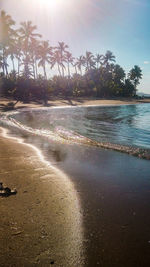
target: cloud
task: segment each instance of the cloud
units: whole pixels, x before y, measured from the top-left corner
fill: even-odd
[[[144,61],[144,64],[149,64],[150,62],[148,61]]]

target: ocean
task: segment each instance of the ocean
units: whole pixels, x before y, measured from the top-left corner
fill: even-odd
[[[45,137],[50,141],[59,143],[87,145],[101,147],[119,151],[143,158],[150,159],[150,104],[137,104],[135,105],[105,106],[72,107],[52,108],[33,109],[14,112],[2,117],[1,122],[10,127],[14,127],[16,132],[20,130],[28,135]]]

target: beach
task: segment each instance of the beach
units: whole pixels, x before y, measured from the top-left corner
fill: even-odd
[[[1,181],[11,188],[16,188],[18,192],[15,196],[11,196],[7,198],[1,198],[1,212],[3,215],[1,218],[1,242],[0,259],[3,266],[49,266],[52,264],[59,267],[94,266],[113,267],[148,266],[150,262],[150,214],[149,210],[150,194],[150,183],[149,178],[150,168],[148,160],[144,160],[125,154],[105,149],[87,147],[76,145],[70,146],[64,145],[64,149],[67,155],[65,159],[65,164],[58,163],[55,168],[48,160],[49,157],[44,157],[39,149],[29,144],[24,144],[22,140],[17,138],[11,138],[6,130],[1,127],[0,147],[1,159],[0,163],[1,169]],[[106,100],[101,105],[114,105],[114,101]],[[90,105],[89,102],[84,101],[84,105]],[[116,104],[120,105],[123,102],[119,100]],[[93,105],[99,105],[95,100]],[[61,105],[58,102],[52,105]],[[126,104],[131,104],[129,100],[128,103],[124,102]]]
[[[150,103],[150,99],[148,98],[143,99],[127,98],[122,98],[106,99],[88,98],[70,98],[66,99],[60,98],[53,98],[53,99],[48,101],[47,106],[51,107],[68,106],[94,106],[99,105],[97,106],[104,105],[120,105],[144,103]],[[18,102],[15,106],[16,109],[25,108],[34,108],[43,107],[43,103],[31,101],[30,103],[26,103]],[[0,109],[2,109],[10,102],[12,102],[11,98],[10,100],[6,98],[0,98]]]
[[[0,212],[0,267],[46,267],[50,266],[67,267],[150,267],[150,98],[149,19],[150,4],[148,0],[101,1],[95,0],[91,1],[41,0],[22,1],[12,0],[0,0]]]
[[[49,266],[54,263],[57,266],[82,266],[83,255],[82,243],[83,239],[81,213],[80,206],[74,186],[64,173],[47,164],[40,155],[37,150],[30,146],[25,145],[16,139],[8,138],[4,130],[0,128],[0,181],[11,188],[16,187],[18,192],[15,196],[11,196],[7,198],[0,198],[1,217],[0,222],[0,266]]]

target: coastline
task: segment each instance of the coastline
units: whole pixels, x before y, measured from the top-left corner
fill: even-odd
[[[0,199],[1,219],[0,234],[1,238],[0,247],[0,258],[1,266],[33,266],[37,265],[42,266],[49,266],[51,262],[55,262],[56,266],[82,266],[83,258],[83,252],[82,247],[83,235],[81,209],[79,199],[72,183],[65,174],[49,164],[43,159],[40,151],[30,145],[22,143],[19,139],[9,137],[5,129],[0,128],[0,181],[11,188],[16,187],[18,193],[14,196]]]
[[[113,105],[122,105],[135,104],[139,104],[150,103],[150,99],[141,99],[137,100],[133,98],[128,98],[110,99],[105,99],[87,98],[81,98],[67,99],[63,99],[57,98],[48,101],[47,107],[53,107],[72,106],[90,106]],[[44,106],[43,103],[32,102],[32,101],[29,103],[23,103],[19,102],[16,104],[14,109],[31,108],[40,108]],[[5,98],[0,98],[0,108],[2,111],[4,107],[5,108],[9,102],[12,102],[11,98],[10,100]]]

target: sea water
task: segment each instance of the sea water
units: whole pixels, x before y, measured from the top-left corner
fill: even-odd
[[[27,133],[31,133],[32,135],[47,136],[51,140],[62,143],[77,143],[83,145],[102,146],[100,147],[109,148],[149,159],[150,143],[150,104],[137,104],[135,105],[105,106],[71,107],[50,108],[32,109],[28,109],[18,112],[13,112],[6,116],[1,118],[1,122],[8,124],[10,127],[12,125],[23,130]]]

